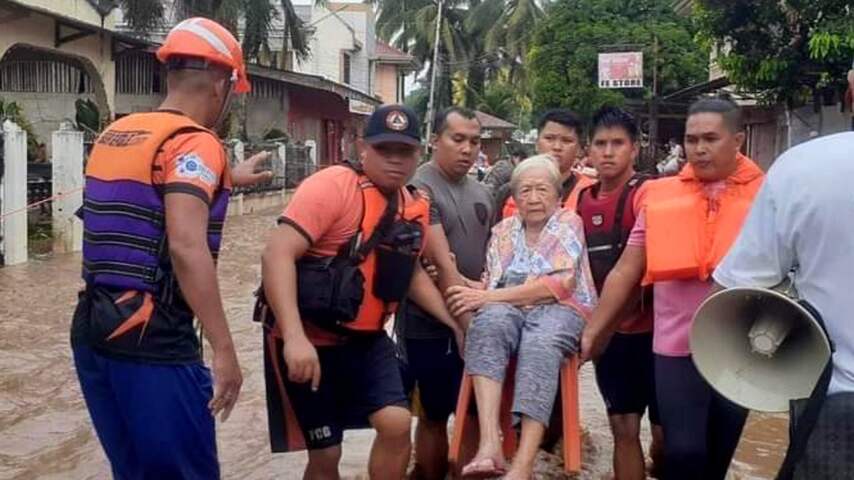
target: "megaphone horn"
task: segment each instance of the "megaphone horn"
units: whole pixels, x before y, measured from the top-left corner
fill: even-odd
[[[701,375],[718,393],[739,405],[752,410],[771,412],[788,412],[790,400],[804,398],[809,396],[831,354],[830,344],[817,318],[799,302],[798,294],[789,278],[780,284],[770,289],[760,288],[734,288],[715,293],[705,300],[695,314],[690,338],[693,361]]]

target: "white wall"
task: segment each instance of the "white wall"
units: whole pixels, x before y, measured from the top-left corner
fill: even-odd
[[[247,120],[247,133],[250,138],[259,138],[272,128],[276,128],[287,133],[287,113],[288,115],[287,94],[282,98],[273,98],[249,97],[247,108],[248,115]]]
[[[333,81],[342,82],[341,69],[341,51],[352,51],[356,46],[353,33],[342,20],[334,15],[324,7],[316,5],[312,12],[312,19],[316,30],[311,41],[311,56],[306,62],[295,64],[295,70],[299,72],[324,76]],[[351,79],[354,74],[351,66]]]
[[[115,101],[116,105],[115,112],[118,114],[126,114],[140,112],[146,112],[155,110],[162,102],[166,95],[142,95],[116,94]]]
[[[17,3],[52,12],[61,15],[73,18],[79,21],[95,26],[102,27],[102,20],[99,14],[87,0],[13,0]],[[113,10],[110,14],[103,19],[103,27],[109,29],[113,28],[116,18],[120,12],[118,8]]]
[[[111,34],[93,35],[63,44],[58,48],[54,48],[54,20],[48,16],[32,13],[25,17],[10,21],[2,25],[0,32],[0,57],[5,54],[10,47],[16,44],[25,44],[72,56],[82,61],[96,88],[96,99],[99,92],[104,98],[105,106],[98,102],[104,116],[115,111],[115,64],[111,58]],[[36,4],[63,4],[70,2],[68,7],[82,3],[86,0],[43,0],[30,2]]]
[[[76,111],[74,102],[79,98],[90,98],[94,101],[94,94],[52,94],[28,92],[0,92],[0,97],[7,101],[14,101],[22,108],[24,117],[31,123],[38,141],[47,145],[48,159],[52,153],[51,142],[51,133],[59,129],[63,121],[74,121]]]
[[[336,14],[342,18],[355,30],[355,36],[362,44],[363,48],[353,54],[351,70],[352,86],[364,92],[371,92],[370,77],[370,59],[374,57],[375,53],[375,40],[373,14],[370,8],[365,9],[365,11],[352,10],[343,10]],[[362,7],[361,3],[353,6],[356,7]],[[335,5],[330,8],[336,9]]]

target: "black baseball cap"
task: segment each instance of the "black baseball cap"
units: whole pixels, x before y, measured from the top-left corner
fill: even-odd
[[[364,142],[373,145],[384,143],[402,143],[410,145],[421,145],[420,122],[415,112],[408,106],[396,104],[379,106],[369,118],[363,133]]]

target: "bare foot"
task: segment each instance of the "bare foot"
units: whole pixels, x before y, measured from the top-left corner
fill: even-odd
[[[531,480],[533,477],[533,467],[527,467],[529,466],[522,467],[518,467],[514,465],[502,478],[504,480]]]
[[[463,467],[461,474],[464,478],[489,478],[503,475],[507,470],[507,465],[505,460],[499,450],[497,451],[479,451],[476,455],[473,460]]]

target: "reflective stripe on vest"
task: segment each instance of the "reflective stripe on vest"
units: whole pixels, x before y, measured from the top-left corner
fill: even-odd
[[[162,145],[177,133],[187,131],[209,131],[183,115],[166,112],[154,112],[127,116],[111,124],[98,139],[88,160],[82,214],[84,229],[83,256],[83,277],[89,286],[102,286],[122,290],[134,290],[159,293],[163,288],[171,269],[166,251],[164,201],[160,187],[152,183],[152,165]],[[228,203],[228,190],[220,189],[211,203],[207,237],[211,253],[216,257],[221,243],[222,227]]]

